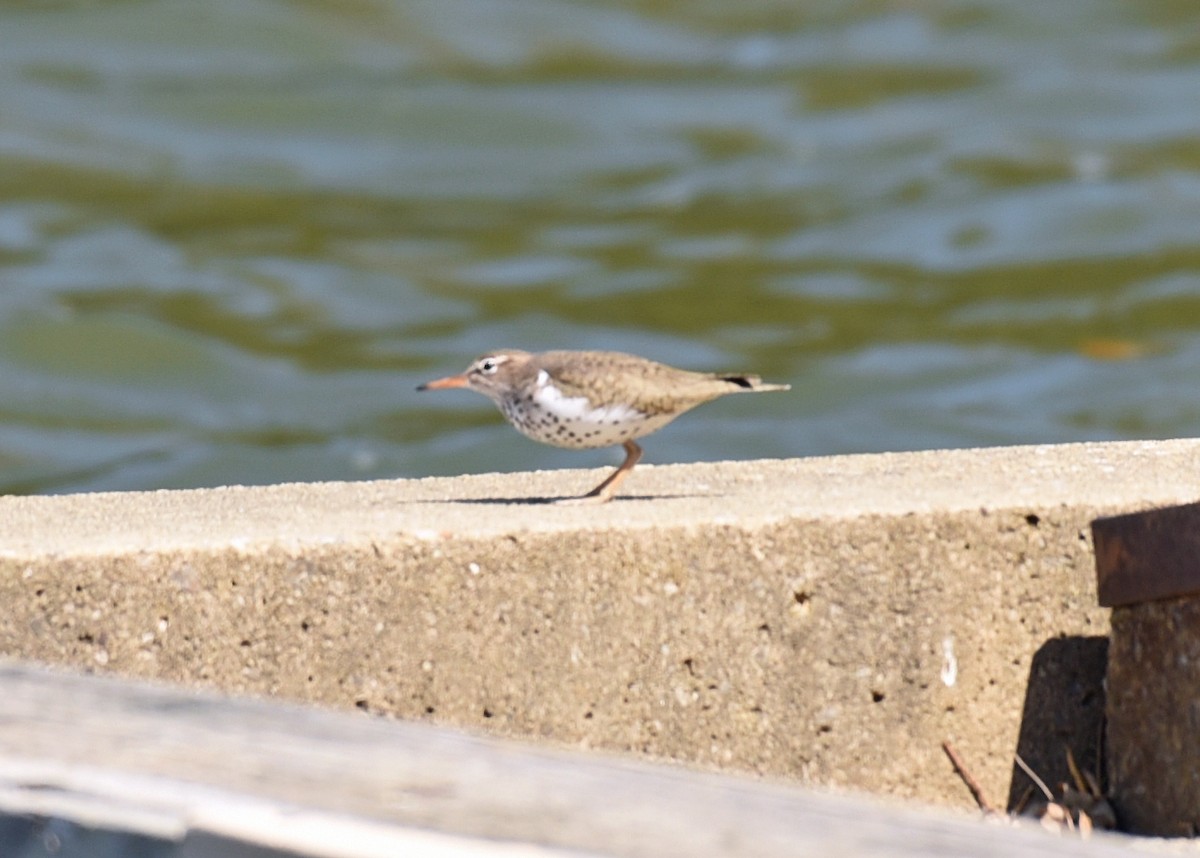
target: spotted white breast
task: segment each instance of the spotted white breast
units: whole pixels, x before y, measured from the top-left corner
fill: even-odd
[[[499,403],[501,411],[509,422],[522,433],[537,441],[563,447],[580,449],[613,446],[628,440],[644,436],[664,426],[673,419],[674,414],[646,414],[627,405],[617,404],[595,407],[588,398],[565,396],[543,369],[538,374],[533,390],[523,393],[514,391]]]

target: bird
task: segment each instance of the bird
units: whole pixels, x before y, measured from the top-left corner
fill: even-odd
[[[475,359],[464,372],[418,385],[419,391],[467,388],[491,399],[514,428],[535,441],[571,449],[588,449],[623,445],[626,459],[601,483],[582,497],[562,499],[559,503],[602,503],[610,501],[643,454],[636,440],[664,427],[678,416],[703,403],[728,394],[790,390],[790,384],[765,384],[757,374],[693,372],[617,351],[558,350],[535,353],[513,349],[492,351]]]

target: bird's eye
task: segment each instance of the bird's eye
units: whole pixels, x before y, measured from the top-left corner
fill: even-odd
[[[498,369],[498,362],[493,358],[483,358],[478,365],[480,371],[486,374],[492,374]]]

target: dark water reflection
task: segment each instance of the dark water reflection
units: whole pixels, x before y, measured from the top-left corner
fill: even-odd
[[[418,395],[413,387],[495,346],[619,348],[694,368],[747,369],[793,385],[793,395],[715,402],[647,442],[647,462],[1200,434],[1200,134],[1200,54],[1189,2],[1058,4],[1005,0],[947,3],[590,3],[568,0],[149,3],[0,5],[0,491],[47,492],[380,477],[603,464],[620,456],[544,449],[503,428],[482,398]]]

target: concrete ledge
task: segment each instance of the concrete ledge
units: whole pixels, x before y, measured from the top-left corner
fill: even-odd
[[[390,858],[401,855],[459,858],[541,858],[592,855],[668,858],[675,856],[837,855],[854,856],[1113,856],[1129,854],[1122,839],[1103,837],[1088,843],[1029,830],[843,796],[822,795],[757,781],[507,744],[432,727],[203,694],[130,682],[77,676],[0,663],[0,850],[6,855],[54,854],[69,858],[139,855],[149,858]]]
[[[575,494],[597,480],[597,473],[557,472],[394,482],[0,499],[0,652],[43,661],[397,715],[578,747],[600,748],[964,806],[970,799],[941,752],[941,741],[951,740],[997,804],[1025,786],[1013,778],[1012,753],[1017,747],[1049,782],[1065,776],[1064,744],[1095,770],[1107,612],[1098,608],[1088,523],[1098,515],[1194,499],[1200,441],[1076,445],[642,468],[627,483],[633,496],[602,507],[553,507],[527,500]]]

